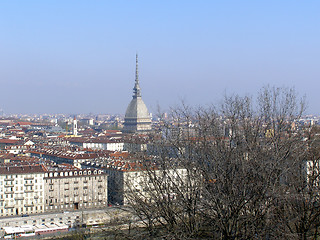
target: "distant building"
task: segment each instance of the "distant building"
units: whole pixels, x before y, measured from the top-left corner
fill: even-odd
[[[85,152],[75,152],[59,150],[55,150],[50,148],[46,148],[42,149],[38,149],[30,150],[29,152],[32,157],[38,157],[48,159],[53,161],[58,164],[60,164],[65,163],[70,164],[80,169],[82,163],[93,160],[99,157],[100,156],[96,153],[92,152],[87,153]]]
[[[73,135],[76,136],[78,135],[77,122],[76,116],[75,118],[74,116],[73,125]]]
[[[85,118],[78,120],[83,124],[93,126],[94,124],[94,119],[90,118]]]
[[[18,139],[0,139],[0,149],[5,149],[6,147],[16,145],[23,142],[24,141],[22,141]]]
[[[79,138],[73,138],[69,139],[69,143],[75,145],[79,146],[83,148],[99,149],[111,151],[123,151],[124,145],[124,143],[122,139],[117,139],[111,140],[107,138],[81,138],[77,137]]]
[[[129,133],[142,132],[147,132],[151,130],[151,120],[150,115],[146,106],[141,97],[141,90],[139,85],[138,68],[138,57],[136,54],[136,68],[135,85],[133,89],[134,95],[133,93],[133,98],[128,106],[126,111],[123,132]]]

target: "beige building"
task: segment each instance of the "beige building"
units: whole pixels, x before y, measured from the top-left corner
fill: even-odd
[[[182,189],[183,183],[186,179],[187,173],[186,169],[168,169],[165,171],[161,170],[157,170],[155,166],[153,170],[146,170],[142,164],[133,162],[123,161],[114,161],[107,164],[106,171],[108,175],[108,182],[109,202],[113,204],[126,205],[129,203],[128,195],[129,195],[133,192],[138,192],[140,197],[144,197],[146,201],[150,201],[150,194],[154,189],[152,178],[157,177],[158,179],[162,179],[163,183],[173,183],[176,187],[180,186]]]
[[[32,165],[28,166],[0,166],[0,216],[5,216],[18,215],[38,213],[44,212],[44,183],[43,179],[44,177],[45,171],[42,166],[38,165]]]
[[[107,205],[107,196],[108,192],[107,187],[107,175],[100,170],[94,169],[85,169],[83,170],[72,170],[56,171],[46,172],[44,177],[45,185],[45,191],[44,193],[46,197],[45,202],[45,211],[72,210],[90,208],[99,208]]]
[[[61,211],[79,209],[100,208],[107,205],[107,196],[108,192],[107,187],[107,174],[100,170],[94,169],[88,169],[82,170],[74,169],[51,171],[40,165],[29,165],[13,166],[6,165],[0,167],[0,217],[5,216],[24,215],[54,211]]]

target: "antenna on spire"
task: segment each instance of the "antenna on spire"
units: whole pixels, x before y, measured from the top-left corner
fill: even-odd
[[[141,97],[141,92],[139,84],[139,80],[138,67],[138,55],[136,52],[136,68],[135,81],[135,85],[133,89],[134,90],[134,94],[133,97]]]
[[[136,53],[136,70],[135,81],[139,83],[139,79],[138,76],[139,78],[138,74],[139,76],[138,71],[138,53]]]

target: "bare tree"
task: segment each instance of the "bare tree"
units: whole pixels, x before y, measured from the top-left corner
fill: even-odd
[[[129,183],[127,194],[130,203],[138,216],[147,223],[148,229],[153,235],[156,227],[158,233],[184,239],[189,238],[252,239],[307,239],[317,236],[318,232],[320,210],[318,202],[319,173],[318,144],[313,135],[308,135],[304,126],[299,125],[298,121],[305,108],[305,102],[302,98],[299,103],[294,89],[264,87],[260,92],[256,102],[250,97],[231,96],[225,98],[221,106],[194,110],[185,105],[172,111],[170,121],[162,121],[161,137],[154,141],[147,161],[142,161],[144,165],[143,173],[146,177],[144,191],[138,191]]]

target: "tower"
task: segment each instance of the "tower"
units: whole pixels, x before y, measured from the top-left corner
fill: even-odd
[[[77,128],[77,122],[76,117],[74,117],[73,124],[73,135],[76,136],[78,135]]]
[[[137,132],[141,132],[141,133],[150,131],[151,129],[151,120],[150,115],[146,106],[142,99],[141,95],[141,91],[139,82],[138,65],[138,56],[136,53],[136,65],[135,80],[135,84],[133,90],[133,94],[132,99],[127,108],[125,115],[123,132],[132,133]]]

